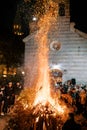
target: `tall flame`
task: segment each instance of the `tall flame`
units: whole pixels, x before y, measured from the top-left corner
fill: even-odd
[[[58,6],[55,2],[51,1],[49,3],[49,8],[47,8],[46,12],[40,19],[38,23],[39,30],[38,31],[36,35],[36,40],[37,40],[39,45],[38,52],[38,59],[39,63],[38,72],[38,80],[36,85],[36,89],[37,91],[35,100],[33,105],[36,105],[40,103],[43,105],[46,105],[47,101],[48,102],[58,110],[58,111],[63,112],[63,108],[58,104],[58,102],[51,97],[50,88],[50,83],[49,72],[48,57],[48,53],[49,49],[48,48],[48,44],[46,43],[49,43],[48,38],[48,33],[50,28],[52,24],[52,23],[56,21],[57,15]]]

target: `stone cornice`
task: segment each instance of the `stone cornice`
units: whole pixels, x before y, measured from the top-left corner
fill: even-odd
[[[74,21],[73,23],[72,21],[70,24],[70,30],[76,33],[80,36],[86,39],[87,39],[87,33],[85,33],[79,30],[74,27],[75,25]]]

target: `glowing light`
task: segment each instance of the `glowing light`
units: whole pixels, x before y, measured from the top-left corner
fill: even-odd
[[[37,17],[33,16],[32,20],[35,21],[37,21]]]
[[[26,74],[24,73],[26,72],[22,71],[22,75]]]
[[[61,64],[51,64],[50,67],[52,69],[57,69],[61,70],[62,66]]]
[[[7,77],[7,75],[3,74],[3,77]]]

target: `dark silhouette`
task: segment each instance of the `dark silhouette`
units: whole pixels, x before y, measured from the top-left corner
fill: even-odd
[[[69,114],[70,117],[65,123],[62,128],[62,130],[81,130],[81,125],[76,123],[74,119],[74,114],[72,113]]]

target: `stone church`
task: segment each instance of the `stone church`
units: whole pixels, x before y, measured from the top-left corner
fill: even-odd
[[[52,28],[49,32],[49,36],[48,36],[50,40],[48,47],[49,47],[49,55],[48,59],[49,65],[50,70],[55,70],[62,73],[62,76],[60,76],[62,79],[62,83],[67,82],[65,81],[73,79],[75,80],[77,84],[87,84],[87,35],[80,31],[74,28],[74,24],[70,22],[70,11],[69,0],[64,0],[62,1],[57,3],[59,7],[58,9],[58,13],[59,13],[57,22],[52,24]],[[32,82],[34,82],[35,78],[37,75],[37,69],[38,65],[37,60],[37,49],[39,45],[35,43],[34,36],[35,36],[35,32],[32,33],[23,39],[23,40],[25,43],[25,60],[24,64],[26,76],[25,77],[25,86],[31,86]],[[56,74],[58,74],[57,71]]]

